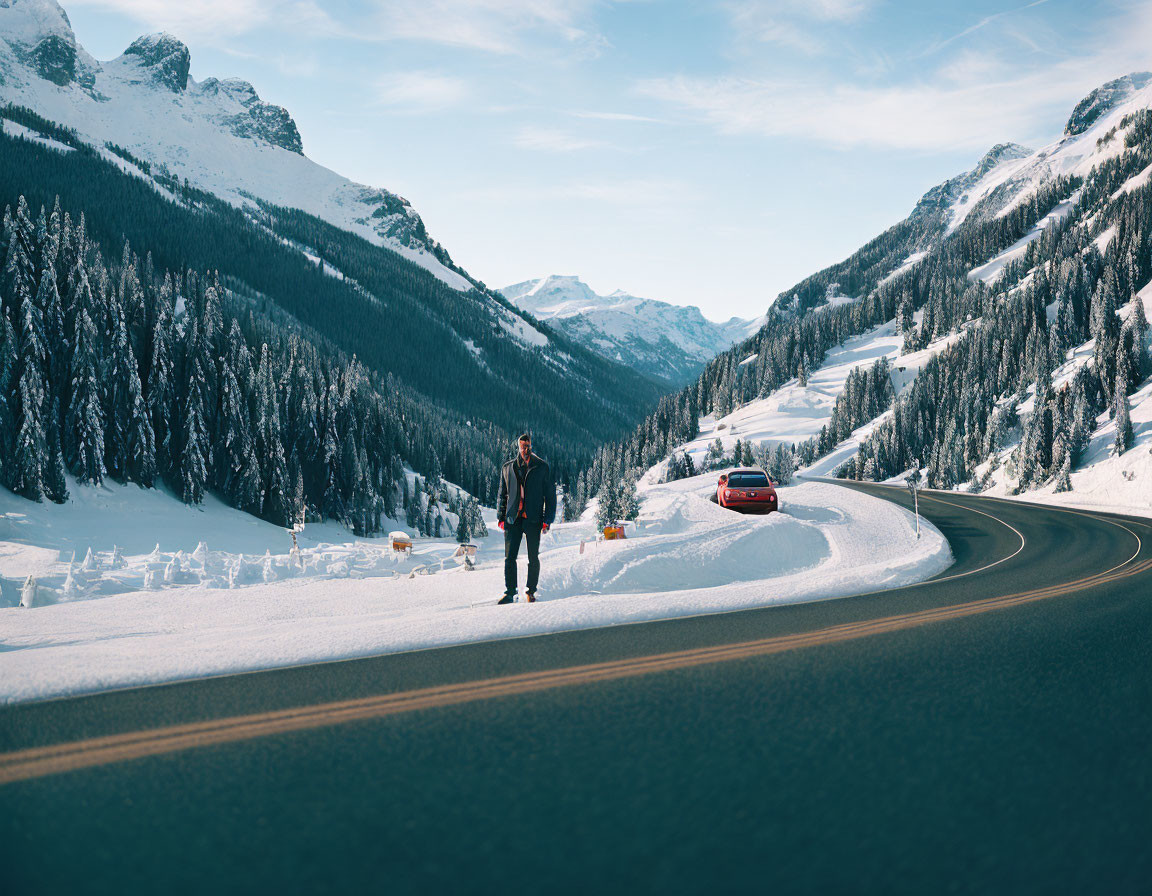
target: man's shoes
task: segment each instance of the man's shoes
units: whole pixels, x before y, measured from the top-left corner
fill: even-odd
[[[534,594],[529,592],[526,592],[525,596],[528,603],[536,602],[536,598]]]
[[[505,594],[496,604],[499,605],[510,604],[514,602],[514,595],[509,594]]]

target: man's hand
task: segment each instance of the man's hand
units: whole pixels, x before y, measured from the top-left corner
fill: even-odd
[[[548,532],[550,527],[548,523],[544,523],[542,524],[542,528],[541,530],[542,534]]]
[[[502,532],[505,528],[505,522],[502,518],[501,520],[499,520],[497,524],[499,528]]]

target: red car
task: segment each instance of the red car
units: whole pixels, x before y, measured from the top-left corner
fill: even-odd
[[[779,501],[771,480],[763,470],[751,468],[733,470],[721,475],[718,482],[715,499],[720,506],[736,511],[764,514],[779,510]]]

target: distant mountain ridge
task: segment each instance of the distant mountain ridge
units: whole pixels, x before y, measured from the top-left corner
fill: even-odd
[[[539,320],[548,322],[585,346],[612,360],[623,363],[644,374],[678,386],[694,377],[709,359],[758,330],[764,319],[752,321],[734,317],[722,324],[707,320],[696,306],[684,306],[637,297],[618,289],[607,296],[598,295],[576,276],[552,275],[506,286],[500,290],[507,298]]]

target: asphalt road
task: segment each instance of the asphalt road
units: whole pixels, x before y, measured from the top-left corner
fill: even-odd
[[[929,584],[855,598],[442,649],[140,689],[0,709],[0,893],[620,892],[1152,893],[1152,527],[1145,521],[949,494],[923,498],[920,509],[947,535],[958,562]]]

